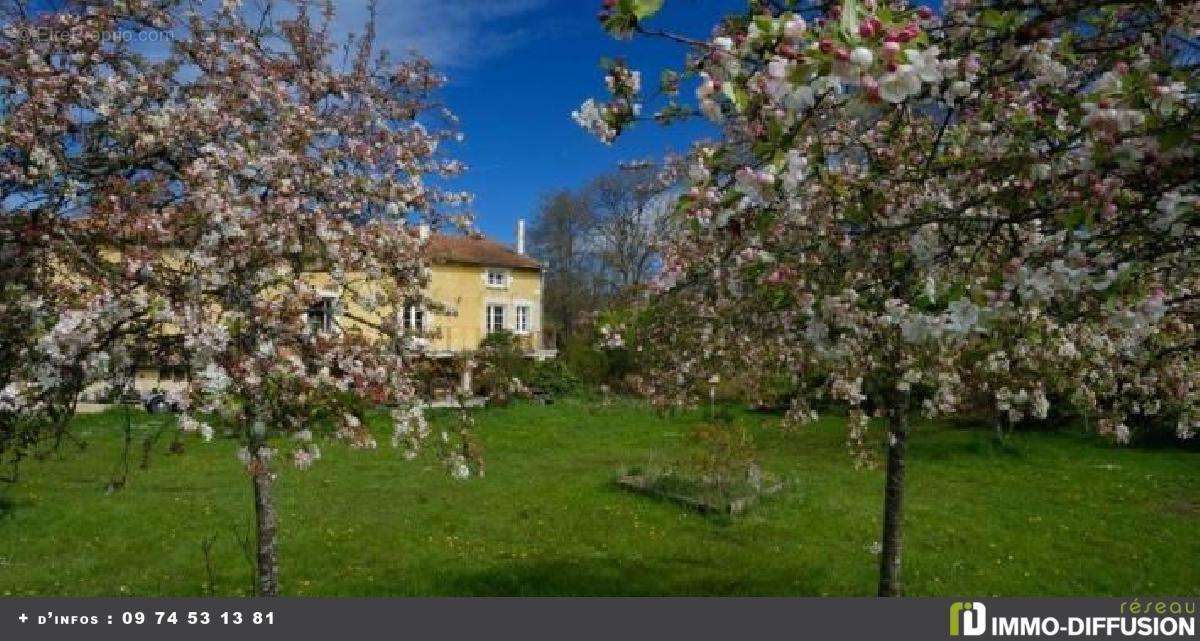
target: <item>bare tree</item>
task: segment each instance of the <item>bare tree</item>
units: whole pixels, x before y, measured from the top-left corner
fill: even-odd
[[[614,300],[633,295],[653,277],[658,267],[657,241],[663,236],[673,198],[669,188],[660,178],[661,168],[654,164],[641,163],[616,169],[597,177],[579,190],[562,190],[546,195],[530,229],[530,252],[545,264],[546,317],[560,330],[564,338],[571,337],[588,314],[608,307]]]
[[[670,193],[659,177],[659,167],[651,164],[642,164],[633,167],[625,168],[599,176],[584,189],[583,194],[593,212],[593,220],[591,239],[592,250],[603,264],[606,279],[613,294],[624,294],[649,280],[657,266],[657,243],[667,219],[665,215],[671,204]]]
[[[530,229],[530,250],[546,267],[544,287],[546,304],[544,310],[547,318],[565,336],[571,335],[583,315],[595,309],[600,299],[601,281],[596,261],[588,247],[594,224],[594,215],[587,201],[567,189],[546,195]]]

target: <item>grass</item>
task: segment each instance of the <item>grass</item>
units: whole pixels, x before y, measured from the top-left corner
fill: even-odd
[[[292,595],[867,595],[873,592],[877,572],[882,473],[852,468],[844,446],[845,431],[834,417],[798,432],[781,432],[770,415],[736,414],[757,437],[765,469],[785,479],[786,488],[737,519],[705,517],[669,502],[625,492],[613,483],[617,467],[678,454],[699,415],[660,418],[633,401],[601,407],[570,398],[552,406],[524,405],[485,410],[478,417],[488,465],[485,479],[455,482],[432,457],[405,462],[396,450],[354,451],[335,443],[324,446],[325,458],[307,472],[282,468],[278,487],[283,592]],[[988,431],[922,424],[911,440],[904,575],[910,595],[1200,595],[1200,473],[1200,453],[1120,448],[1078,433],[1016,433],[1005,446],[994,445]],[[125,489],[109,494],[104,490],[120,458],[120,412],[77,419],[88,449],[25,464],[20,484],[0,490],[0,595],[244,595],[250,590],[250,567],[243,545],[251,520],[250,487],[228,440],[204,444],[189,435],[183,455],[167,453],[168,437],[158,440],[146,470],[135,468]],[[166,418],[134,414],[139,439]]]

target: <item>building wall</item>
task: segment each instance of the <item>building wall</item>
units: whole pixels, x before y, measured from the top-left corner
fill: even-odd
[[[491,268],[476,265],[440,264],[433,266],[427,297],[450,308],[453,313],[427,313],[426,326],[431,335],[430,347],[433,352],[450,351],[457,352],[476,349],[486,334],[486,305],[502,305],[504,309],[503,320],[506,329],[516,332],[516,308],[524,304],[530,307],[529,329],[523,336],[531,350],[541,349],[542,311],[541,273],[537,270],[510,268]],[[501,271],[507,276],[503,287],[488,286],[487,275],[488,270]]]
[[[450,264],[436,264],[431,267],[430,282],[425,293],[432,300],[446,307],[446,311],[426,310],[425,321],[429,352],[434,355],[476,350],[487,332],[486,309],[488,305],[502,305],[504,309],[504,328],[517,334],[530,351],[546,349],[542,342],[542,278],[539,270],[519,268],[491,268],[480,265]],[[179,391],[186,385],[183,379],[174,372],[165,372],[152,366],[137,371],[134,387],[143,394],[155,388],[165,391]],[[530,311],[528,332],[516,332],[516,310],[517,306],[528,306]],[[308,275],[309,281],[318,288],[327,287],[330,279],[328,274],[317,272]],[[506,277],[504,286],[488,286],[487,271],[502,271]],[[352,304],[351,314],[375,322],[379,316]],[[95,386],[84,398],[89,398],[102,386]],[[358,324],[342,319],[347,327]],[[170,334],[174,328],[166,328],[165,333]],[[365,287],[360,280],[357,287]]]

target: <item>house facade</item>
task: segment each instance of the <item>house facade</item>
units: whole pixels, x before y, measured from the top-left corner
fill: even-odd
[[[543,269],[541,264],[524,252],[524,223],[518,224],[516,246],[512,247],[479,235],[455,235],[432,233],[425,227],[420,230],[430,256],[429,277],[424,294],[431,304],[407,306],[403,311],[404,327],[417,336],[414,347],[431,359],[443,360],[468,355],[478,348],[487,335],[501,331],[512,332],[527,357],[541,360],[555,356],[554,341],[546,336],[543,325]],[[185,372],[177,368],[156,367],[149,364],[137,370],[134,387],[143,394],[153,390],[172,391],[181,389],[185,383]],[[306,320],[313,330],[334,330],[345,323],[337,298],[331,293],[329,298],[310,309]],[[471,363],[468,358],[463,373],[463,385],[469,388]],[[328,279],[327,274],[315,273],[312,277],[316,284]],[[368,316],[361,310],[354,310],[359,316]]]
[[[541,264],[524,253],[523,229],[519,229],[517,248],[512,248],[483,237],[431,235],[428,240],[432,266],[426,297],[444,307],[445,311],[406,309],[406,324],[426,334],[426,352],[433,357],[446,357],[475,350],[489,333],[510,331],[524,347],[527,355],[534,358],[546,358],[554,355],[553,344],[545,336],[542,319],[543,274]]]

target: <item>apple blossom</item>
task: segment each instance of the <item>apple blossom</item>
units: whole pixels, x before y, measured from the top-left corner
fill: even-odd
[[[210,440],[217,425],[243,443],[238,452],[253,484],[259,537],[259,587],[264,595],[276,592],[271,441],[279,434],[304,434],[289,458],[302,469],[320,458],[311,431],[323,427],[356,447],[373,447],[376,440],[361,418],[375,404],[408,404],[413,397],[410,342],[395,310],[423,297],[425,246],[408,222],[439,221],[441,210],[468,199],[430,186],[427,176],[454,176],[463,165],[443,156],[441,143],[458,137],[429,123],[454,121],[429,98],[445,79],[419,56],[395,60],[375,50],[373,19],[365,36],[335,56],[328,23],[334,6],[299,2],[290,10],[247,18],[233,1],[207,12],[175,10],[174,3],[98,3],[70,1],[36,15],[17,7],[0,32],[0,48],[21,54],[0,56],[0,148],[8,150],[0,161],[0,209],[0,311],[5,327],[0,345],[0,390],[17,384],[4,406],[19,406],[19,413],[0,412],[0,457],[63,430],[79,393],[105,381],[124,392],[138,352],[157,342],[190,370],[188,398],[177,399],[192,412],[180,419],[180,429]],[[48,20],[84,36],[108,34],[120,28],[172,29],[182,34],[160,60],[137,55],[122,38],[28,38],[28,26]],[[453,472],[481,470],[468,434],[454,430],[454,441],[463,440]],[[614,86],[636,94],[641,77],[614,69]]]
[[[874,60],[874,56],[872,52],[869,48],[860,46],[855,48],[850,54],[850,61],[856,65],[865,68],[870,66]]]
[[[647,384],[660,404],[677,405],[703,400],[711,374],[738,377],[753,389],[758,377],[786,371],[796,384],[788,417],[800,423],[813,420],[815,403],[833,399],[847,407],[848,442],[862,462],[870,407],[887,420],[888,466],[880,592],[898,593],[900,514],[910,407],[929,415],[966,414],[996,417],[998,424],[1065,414],[1097,417],[1100,432],[1124,443],[1134,436],[1130,416],[1163,416],[1190,438],[1200,412],[1196,380],[1196,318],[1200,287],[1194,248],[1199,246],[1196,77],[1182,62],[1200,54],[1200,45],[1181,35],[1194,26],[1195,3],[1040,4],[950,3],[942,12],[849,1],[828,7],[748,4],[746,12],[719,22],[709,46],[700,40],[687,64],[713,85],[702,84],[700,112],[723,126],[723,138],[692,153],[678,233],[664,249],[664,273],[645,313],[653,322],[638,337],[651,368]],[[788,32],[802,10],[813,28]],[[1078,24],[1103,19],[1111,28],[1079,31]],[[769,69],[777,57],[793,63],[785,75]]]

